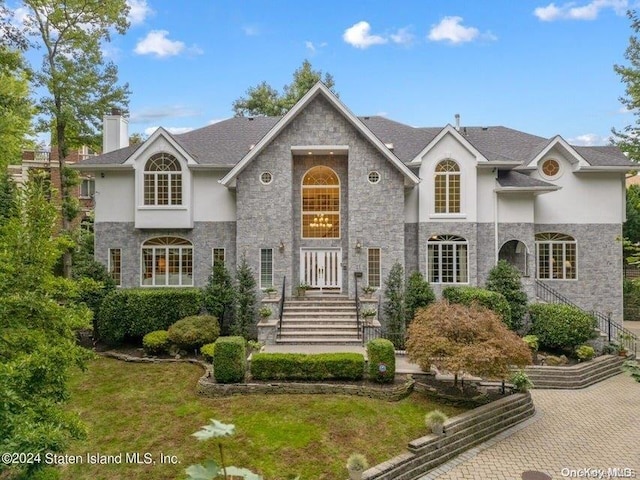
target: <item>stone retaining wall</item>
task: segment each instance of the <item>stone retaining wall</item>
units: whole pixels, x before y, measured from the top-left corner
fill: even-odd
[[[304,383],[280,382],[233,384],[219,384],[212,382],[210,378],[205,375],[198,381],[197,390],[199,395],[207,397],[215,397],[254,394],[324,394],[360,396],[389,401],[398,401],[408,396],[413,391],[414,381],[410,376],[404,384],[389,386],[382,386],[362,384]]]

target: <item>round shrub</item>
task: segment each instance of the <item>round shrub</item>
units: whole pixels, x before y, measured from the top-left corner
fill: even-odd
[[[158,330],[149,333],[143,337],[143,347],[145,352],[150,355],[156,355],[166,353],[168,352],[170,346],[170,342],[168,338],[168,332],[165,330]]]
[[[443,297],[453,304],[461,304],[470,307],[474,304],[487,308],[497,314],[508,328],[514,329],[511,317],[511,307],[505,297],[500,293],[477,287],[446,287],[443,291]]]
[[[532,321],[532,327],[530,333],[537,336],[541,347],[555,349],[573,349],[593,337],[596,326],[596,319],[591,315],[577,308],[568,305],[558,304],[533,304],[529,309]]]
[[[215,317],[207,315],[200,315],[198,316],[192,316],[181,319],[169,327],[168,332],[169,341],[182,350],[192,351],[199,348],[205,344],[215,342],[220,333],[218,322]]]
[[[239,336],[221,337],[217,339],[215,343],[214,360],[214,377],[217,383],[239,383],[244,381],[246,370],[246,343],[244,338]]]
[[[582,345],[575,350],[576,355],[580,361],[586,361],[590,360],[594,358],[596,354],[595,350],[592,346],[586,345]]]
[[[200,352],[201,354],[207,362],[212,363],[213,361],[215,349],[215,343],[209,343],[204,345],[200,348]]]
[[[367,343],[367,351],[369,374],[369,379],[381,383],[393,383],[395,376],[395,347],[391,341],[384,339],[376,339]]]

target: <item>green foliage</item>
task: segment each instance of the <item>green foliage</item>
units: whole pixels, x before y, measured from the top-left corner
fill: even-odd
[[[301,67],[294,72],[292,83],[284,87],[282,95],[265,81],[247,90],[247,97],[241,97],[233,102],[232,106],[236,116],[278,116],[283,115],[318,82],[322,80],[327,87],[333,91],[334,81],[332,76],[328,73],[323,76],[321,71],[315,71],[308,60],[304,60]]]
[[[496,313],[507,326],[512,330],[511,317],[511,312],[509,304],[503,295],[499,293],[477,287],[470,287],[464,286],[462,287],[446,287],[442,293],[444,298],[450,302],[464,305],[471,306],[475,303],[491,310]]]
[[[362,354],[352,353],[300,354],[259,353],[252,356],[251,367],[251,373],[254,379],[261,380],[362,380],[364,373],[364,358]]]
[[[207,362],[212,363],[214,358],[215,347],[215,343],[209,343],[204,345],[200,348],[200,352],[201,354]]]
[[[623,226],[623,237],[624,237],[634,244],[640,242],[640,185],[635,184],[628,187],[626,191],[626,220]]]
[[[361,472],[367,469],[369,465],[367,460],[365,456],[357,453],[352,453],[347,461],[346,468],[350,471]]]
[[[625,52],[625,58],[629,64],[625,65],[614,65],[615,72],[620,76],[621,80],[625,85],[625,97],[619,98],[629,112],[633,113],[635,119],[634,124],[626,126],[622,131],[614,129],[612,130],[615,137],[615,142],[623,152],[628,153],[630,159],[636,162],[640,161],[640,43],[640,39],[638,35],[640,31],[640,20],[635,10],[628,10],[628,16],[631,22],[632,34],[629,41],[629,44]]]
[[[509,380],[510,383],[514,385],[516,391],[524,393],[534,386],[533,384],[524,370],[520,369],[512,374]]]
[[[205,344],[215,342],[220,335],[220,331],[217,319],[215,317],[207,315],[201,315],[197,316],[189,316],[178,321],[169,327],[168,332],[168,340],[182,350],[191,351],[198,349]]]
[[[271,308],[267,306],[264,306],[259,309],[259,313],[262,318],[267,319],[273,314],[271,313],[273,313]]]
[[[624,319],[625,321],[640,320],[640,281],[635,280],[623,279],[623,297]]]
[[[246,469],[231,466],[227,468],[224,463],[223,448],[222,443],[218,443],[221,459],[221,463],[219,466],[214,460],[207,460],[204,464],[192,465],[185,470],[185,472],[190,480],[211,480],[222,477],[223,478],[242,478],[246,480],[261,480],[263,478]],[[203,426],[201,430],[191,434],[201,441],[205,441],[214,438],[228,437],[235,433],[235,426],[230,424],[224,424],[211,418],[210,424]]]
[[[0,227],[2,227],[9,217],[15,215],[14,201],[16,192],[16,188],[15,184],[8,174],[7,170],[0,170]]]
[[[449,418],[446,414],[441,411],[436,409],[426,413],[425,416],[425,424],[428,428],[432,428],[435,426],[444,424]]]
[[[568,305],[558,304],[534,304],[529,307],[532,323],[531,333],[538,336],[539,342],[542,348],[561,348],[572,349],[593,337],[597,322],[593,316],[577,308]]]
[[[203,288],[203,306],[206,311],[220,320],[221,326],[233,321],[236,292],[231,276],[223,262],[216,262],[213,267],[211,275],[209,276],[207,285]]]
[[[244,338],[237,336],[233,337],[221,337],[217,339],[215,343],[214,360],[214,377],[217,383],[239,383],[244,381],[246,370],[246,348]]]
[[[140,288],[132,289],[112,290],[104,299],[97,318],[97,328],[99,339],[111,344],[118,344],[127,339],[140,339],[150,331],[166,329],[178,320],[185,317],[198,314],[201,306],[201,291],[197,289],[166,289],[161,288],[155,289]]]
[[[522,326],[523,318],[527,311],[528,299],[526,294],[523,289],[521,281],[520,273],[516,267],[504,260],[500,260],[497,265],[490,270],[486,284],[486,289],[495,292],[502,294],[509,304],[510,308],[510,321],[508,324],[512,330],[519,330]]]
[[[238,268],[236,274],[236,296],[235,319],[231,326],[231,334],[249,339],[254,332],[254,326],[256,321],[257,305],[257,298],[256,281],[252,270],[249,266],[245,255],[243,254]]]
[[[385,279],[384,294],[385,300],[383,306],[384,319],[388,331],[394,333],[402,333],[405,329],[404,278],[403,267],[399,262],[395,262],[392,267],[386,280]]]
[[[55,206],[48,201],[42,183],[30,182],[15,196],[15,213],[0,228],[0,400],[0,452],[60,453],[64,451],[71,440],[83,438],[85,430],[77,416],[66,409],[64,403],[68,397],[67,384],[72,367],[83,367],[91,353],[76,344],[74,327],[90,323],[90,313],[87,308],[74,302],[77,291],[72,282],[60,280],[53,275],[53,267],[63,246],[61,240],[53,237],[56,221]],[[19,467],[27,478],[33,478],[43,463]]]
[[[385,339],[376,339],[367,343],[368,371],[369,379],[373,380],[379,383],[393,383],[395,376],[395,349],[393,343]],[[384,365],[383,371],[379,368]]]
[[[167,330],[157,330],[144,335],[142,342],[144,350],[147,354],[152,355],[164,354],[169,351],[170,343]]]
[[[594,348],[588,345],[582,345],[576,349],[575,353],[577,357],[580,361],[587,361],[592,359],[595,357],[596,353]]]
[[[640,365],[637,360],[627,360],[623,363],[622,370],[630,374],[632,378],[638,382],[640,382]]]
[[[405,296],[405,312],[406,316],[405,325],[408,327],[414,317],[416,312],[419,308],[423,308],[434,302],[436,298],[430,284],[424,278],[422,274],[418,271],[413,271],[409,277],[407,282]]]
[[[30,77],[20,52],[8,49],[0,44],[0,175],[3,175],[8,164],[20,164],[22,151],[27,141],[27,137],[31,132],[31,120],[34,113],[34,109],[29,96],[29,85]]]
[[[522,338],[522,339],[529,347],[532,351],[537,351],[539,348],[539,341],[537,336],[535,335],[527,335]]]

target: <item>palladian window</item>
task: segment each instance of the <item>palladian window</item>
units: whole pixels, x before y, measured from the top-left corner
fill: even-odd
[[[573,280],[577,278],[577,257],[576,250],[577,244],[575,239],[571,236],[559,233],[540,233],[535,235],[537,260],[537,273],[539,279],[544,279]]]
[[[307,171],[302,180],[302,238],[339,238],[340,234],[340,183],[337,174],[331,169],[325,166],[316,166]]]
[[[190,241],[175,237],[158,237],[146,241],[142,247],[142,274],[141,285],[146,286],[193,286],[193,247]]]
[[[182,205],[182,170],[179,161],[173,156],[167,153],[159,153],[152,156],[145,165],[144,174],[144,205],[154,205],[161,206]]]
[[[427,267],[428,275],[428,281],[432,283],[468,283],[468,244],[465,238],[452,235],[435,235],[428,240],[428,253],[427,251],[428,263]]]
[[[434,202],[435,208],[435,213],[460,213],[460,196],[461,192],[460,169],[458,164],[452,160],[443,160],[435,167],[435,184],[434,182],[435,194]]]

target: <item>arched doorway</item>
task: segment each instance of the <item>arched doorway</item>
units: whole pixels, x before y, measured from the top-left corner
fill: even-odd
[[[522,242],[516,239],[505,242],[502,246],[499,252],[499,260],[505,260],[517,268],[523,276],[527,276],[527,246]]]

